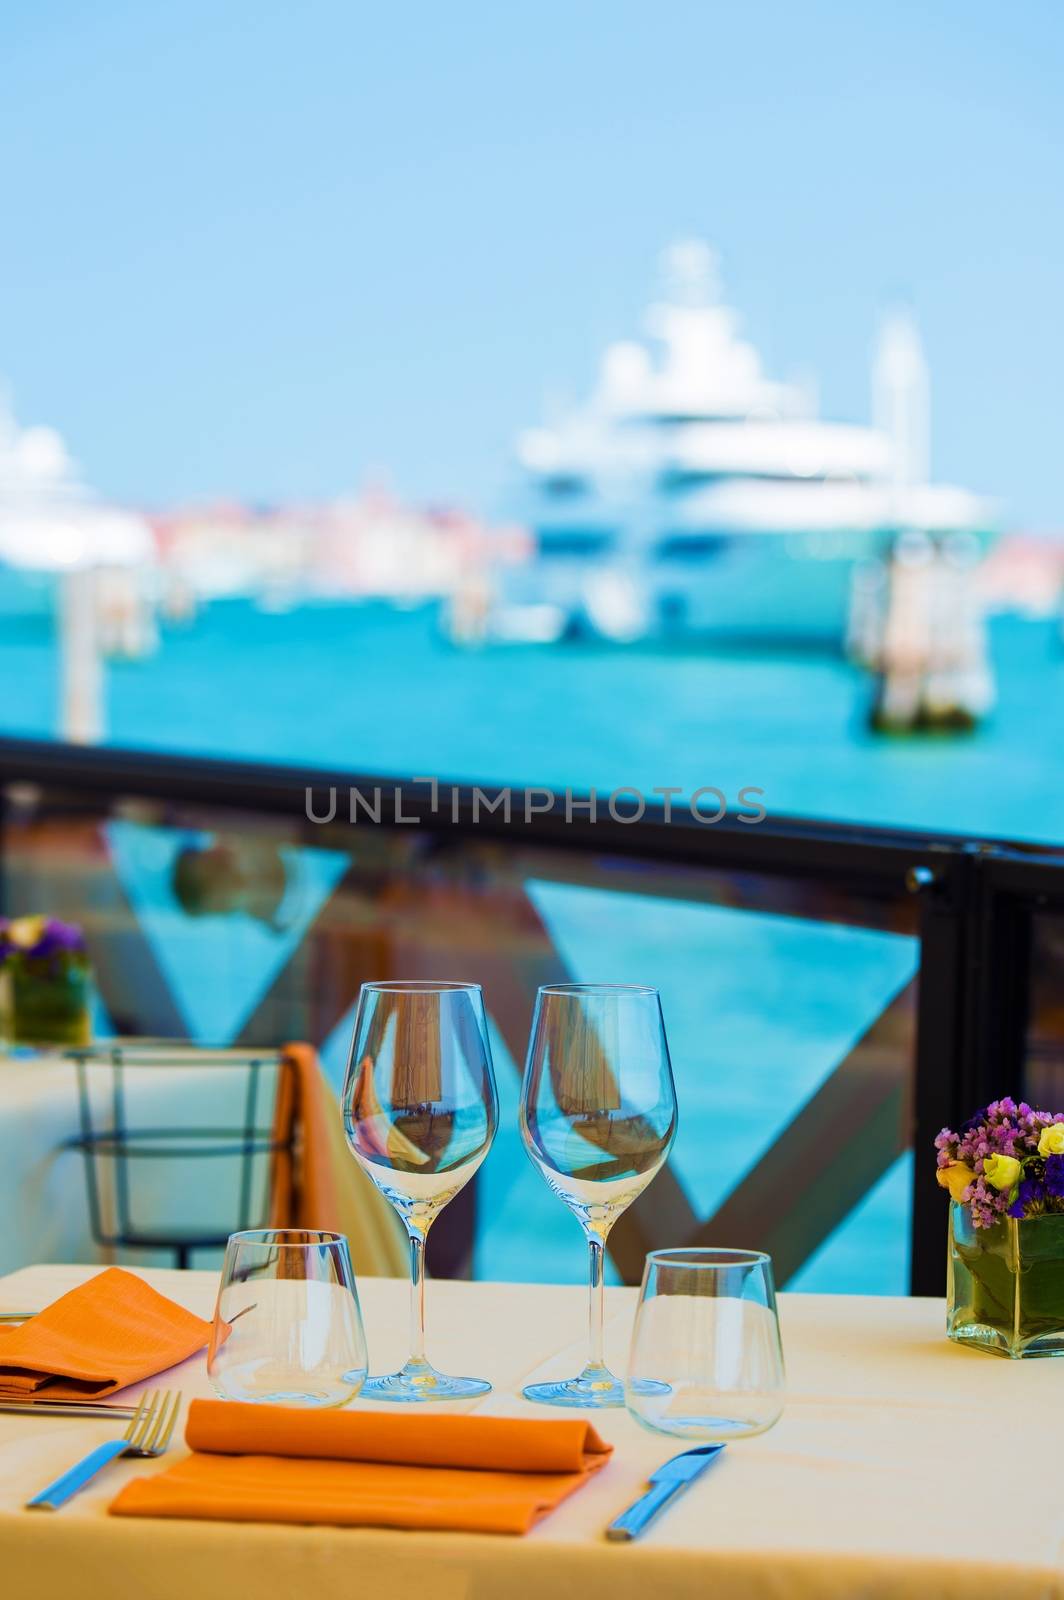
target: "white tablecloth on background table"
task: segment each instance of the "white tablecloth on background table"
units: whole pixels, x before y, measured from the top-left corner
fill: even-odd
[[[339,1600],[378,1595],[387,1600],[657,1600],[766,1600],[906,1596],[928,1600],[1061,1600],[1064,1595],[1064,1360],[1012,1362],[947,1344],[942,1301],[784,1294],[780,1305],[790,1388],[784,1418],[769,1434],[729,1445],[724,1458],[634,1545],[608,1545],[601,1530],[641,1490],[650,1472],[678,1446],[642,1429],[621,1410],[595,1414],[595,1426],[617,1447],[609,1465],[527,1537],[108,1518],[105,1508],[124,1480],[167,1463],[120,1462],[58,1515],[27,1513],[23,1500],[114,1429],[105,1422],[0,1416],[0,1570],[3,1592],[21,1600],[126,1600]],[[491,1376],[496,1390],[463,1409],[545,1416],[518,1395],[529,1376],[564,1375],[581,1361],[586,1320],[585,1292],[573,1287],[440,1282],[429,1285],[429,1353],[445,1371]],[[366,1279],[360,1289],[373,1371],[397,1366],[405,1354],[408,1291],[396,1280]],[[0,1310],[35,1309],[88,1275],[86,1268],[37,1266],[0,1281]],[[217,1283],[213,1274],[154,1271],[143,1276],[192,1309],[209,1316]],[[608,1349],[614,1363],[623,1364],[636,1292],[612,1288],[607,1291]],[[202,1356],[176,1370],[186,1396],[209,1394]]]
[[[6,1225],[0,1229],[0,1274],[40,1261],[103,1262],[118,1259],[114,1251],[95,1242],[90,1225],[84,1155],[67,1143],[80,1132],[76,1067],[60,1055],[0,1054],[0,1189]],[[237,1215],[237,1160],[227,1158],[190,1164],[138,1160],[130,1187],[139,1221],[177,1220],[209,1232],[219,1216]],[[128,1112],[132,1125],[172,1126],[212,1120],[195,1101],[198,1085],[204,1105],[217,1106],[216,1119],[225,1125],[240,1126],[244,1086],[241,1074],[184,1066],[179,1072],[141,1067],[126,1070]],[[99,1110],[110,1088],[110,1066],[90,1068],[94,1106]],[[141,1265],[168,1265],[174,1260],[171,1251],[136,1251],[134,1259]],[[107,1164],[101,1163],[101,1178],[107,1178]],[[265,1100],[267,1124],[271,1103]]]
[[[79,1130],[75,1066],[57,1056],[28,1057],[0,1054],[0,1193],[3,1199],[6,1226],[0,1230],[0,1271],[9,1272],[36,1260],[91,1262],[103,1259],[90,1231],[83,1157],[80,1152],[63,1147]]]

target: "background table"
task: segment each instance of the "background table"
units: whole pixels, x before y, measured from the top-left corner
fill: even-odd
[[[68,1146],[71,1138],[81,1133],[75,1064],[57,1054],[23,1055],[0,1055],[0,1177],[6,1214],[18,1224],[0,1230],[0,1274],[37,1261],[104,1262],[115,1258],[115,1252],[96,1243],[91,1232],[83,1153]],[[243,1080],[237,1073],[220,1076],[216,1069],[187,1067],[172,1073],[165,1069],[141,1068],[129,1098],[131,1122],[163,1127],[198,1121],[188,1110],[199,1084],[220,1122],[239,1127],[243,1119]],[[205,1233],[218,1216],[238,1215],[236,1160],[197,1163],[195,1192],[183,1198],[184,1220],[198,1221]],[[175,1163],[140,1161],[136,1173],[137,1208],[142,1217],[173,1217]],[[137,1262],[144,1266],[171,1266],[173,1252],[137,1250]],[[97,1102],[110,1085],[110,1067],[95,1067],[93,1093]],[[195,1264],[206,1265],[220,1258],[220,1252],[203,1251]],[[108,1192],[106,1163],[100,1164],[101,1193]]]
[[[122,1462],[62,1512],[49,1516],[21,1510],[26,1496],[114,1429],[105,1422],[0,1416],[0,1564],[4,1593],[35,1600],[126,1600],[342,1600],[379,1594],[389,1600],[648,1599],[735,1600],[919,1596],[921,1600],[1060,1600],[1064,1595],[1064,1493],[1060,1469],[1064,1424],[1064,1361],[1009,1362],[947,1344],[940,1301],[784,1295],[781,1304],[790,1393],[784,1419],[767,1435],[730,1445],[723,1460],[632,1547],[606,1544],[601,1530],[641,1489],[650,1471],[673,1451],[673,1442],[640,1429],[624,1412],[604,1411],[594,1421],[617,1449],[609,1465],[527,1537],[109,1519],[105,1508],[123,1480],[167,1463]],[[463,1409],[548,1415],[519,1398],[521,1382],[574,1369],[583,1351],[585,1296],[578,1288],[441,1282],[429,1285],[430,1354],[446,1370],[491,1376],[496,1392]],[[366,1279],[360,1287],[373,1371],[396,1365],[405,1354],[407,1287],[396,1280]],[[38,1267],[0,1279],[0,1310],[37,1308],[91,1273],[84,1267]],[[205,1316],[213,1308],[213,1273],[144,1272],[161,1290]],[[613,1361],[623,1362],[635,1291],[609,1289],[607,1343]],[[185,1395],[209,1394],[202,1356],[176,1370]]]
[[[33,1261],[52,1260],[91,1262],[103,1258],[90,1230],[83,1156],[65,1145],[79,1130],[75,1066],[58,1056],[26,1057],[0,1054],[0,1171],[9,1226],[0,1231],[0,1271],[7,1272]]]

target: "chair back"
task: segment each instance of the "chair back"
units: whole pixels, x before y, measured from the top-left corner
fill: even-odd
[[[83,1153],[91,1229],[101,1247],[173,1251],[176,1266],[188,1266],[193,1251],[222,1248],[231,1233],[268,1224],[274,1169],[279,1162],[292,1160],[293,1121],[289,1117],[280,1129],[275,1114],[289,1062],[280,1051],[203,1047],[161,1039],[123,1038],[68,1052],[77,1073],[80,1132],[70,1143]]]

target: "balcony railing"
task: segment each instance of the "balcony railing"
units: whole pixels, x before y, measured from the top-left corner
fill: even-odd
[[[616,1272],[633,1281],[648,1247],[689,1242],[753,1245],[772,1251],[781,1282],[800,1283],[834,1251],[836,1286],[868,1286],[844,1251],[904,1261],[913,1292],[939,1292],[943,1275],[943,1204],[930,1159],[933,1134],[997,1093],[1029,1091],[1055,1108],[1064,1098],[1064,855],[996,841],[770,817],[753,824],[732,814],[713,824],[658,807],[627,823],[541,790],[512,793],[507,815],[497,789],[155,754],[3,739],[2,911],[46,910],[84,925],[98,978],[103,1025],[118,1031],[262,1046],[300,1035],[318,1043],[334,1076],[340,1071],[349,1012],[361,981],[390,976],[473,977],[482,983],[496,1038],[501,1100],[509,1115],[492,1158],[435,1225],[429,1255],[436,1273],[527,1276],[541,1205],[555,1206],[521,1156],[511,1115],[536,986],[568,977],[652,981],[663,989],[681,1104],[681,1132],[668,1167],[615,1227],[609,1243]]]

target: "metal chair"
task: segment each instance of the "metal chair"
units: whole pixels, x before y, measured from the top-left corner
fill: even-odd
[[[277,1051],[201,1048],[179,1041],[127,1038],[67,1052],[77,1071],[80,1131],[68,1144],[83,1152],[92,1235],[102,1247],[173,1251],[176,1267],[187,1268],[194,1250],[223,1248],[231,1233],[267,1224],[274,1164],[285,1155],[292,1160],[294,1129],[279,1138],[271,1119],[288,1061]],[[199,1091],[211,1116],[201,1125],[190,1125],[185,1108]],[[219,1105],[238,1114],[222,1126],[213,1121],[213,1109]],[[160,1187],[156,1163],[169,1163],[168,1181]],[[135,1116],[137,1099],[145,1100],[146,1121]],[[218,1162],[234,1163],[232,1170],[221,1171]],[[245,1074],[241,1085],[231,1075]]]

